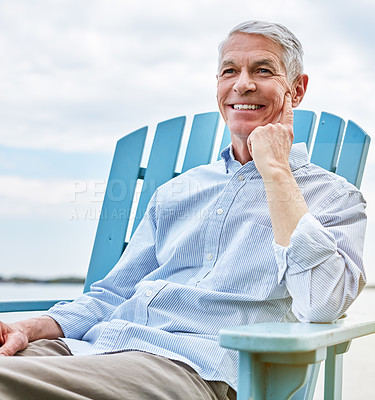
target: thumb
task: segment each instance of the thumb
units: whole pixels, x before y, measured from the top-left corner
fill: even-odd
[[[9,335],[6,341],[3,346],[0,347],[0,356],[12,356],[17,352],[27,347],[27,342],[25,338],[20,335],[14,334],[10,334],[12,335]]]
[[[250,134],[247,139],[247,145],[248,149],[251,159],[253,159],[252,148],[251,138],[251,134]]]

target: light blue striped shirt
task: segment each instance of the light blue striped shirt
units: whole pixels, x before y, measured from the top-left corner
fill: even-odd
[[[336,175],[309,163],[305,144],[293,145],[290,157],[291,168],[309,208],[309,213],[302,218],[294,232],[289,247],[278,246],[274,240],[263,181],[253,162],[242,165],[233,158],[231,146],[224,150],[220,161],[193,169],[173,179],[159,188],[153,196],[143,219],[118,263],[105,279],[92,285],[91,291],[71,303],[59,303],[47,313],[61,325],[69,347],[75,355],[98,354],[132,349],[153,353],[186,363],[196,370],[204,379],[225,381],[236,390],[237,382],[237,352],[219,347],[218,340],[219,328],[261,322],[284,321],[296,318],[301,321],[333,321],[342,315],[359,293],[365,282],[362,260],[362,253],[366,222],[365,203],[361,194],[355,187]]]

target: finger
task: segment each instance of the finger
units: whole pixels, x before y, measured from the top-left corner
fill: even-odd
[[[4,344],[0,348],[0,356],[12,356],[17,352],[24,349],[27,345],[23,339],[18,335],[9,335],[9,336]]]
[[[17,351],[22,350],[15,345],[15,343],[7,343],[1,347],[0,350],[0,356],[13,356]]]
[[[0,356],[13,356],[17,351],[11,343],[5,343],[0,349]]]
[[[285,94],[283,107],[280,119],[280,123],[284,125],[292,125],[293,127],[293,116],[292,99],[291,95],[289,92]]]
[[[249,153],[251,158],[253,158],[252,153],[252,147],[250,135],[251,136],[250,134],[247,140],[247,144]]]

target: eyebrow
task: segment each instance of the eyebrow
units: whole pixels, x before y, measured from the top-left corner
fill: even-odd
[[[265,66],[267,66],[273,68],[273,69],[277,69],[277,65],[275,64],[273,60],[266,58],[263,59],[255,61],[253,65],[256,67]]]
[[[234,60],[230,59],[226,59],[221,62],[220,69],[224,68],[225,67],[233,65],[237,65],[237,64]]]
[[[277,66],[274,61],[268,58],[262,58],[264,59],[257,60],[251,65],[254,67],[267,66],[276,70],[277,68]],[[228,66],[236,66],[237,64],[237,62],[235,60],[231,59],[225,59],[227,60],[223,60],[221,64],[220,69],[222,69]]]

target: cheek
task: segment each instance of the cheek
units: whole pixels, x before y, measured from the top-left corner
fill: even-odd
[[[217,98],[219,101],[224,99],[226,94],[228,90],[225,84],[223,83],[219,83],[217,86]]]
[[[274,106],[277,110],[281,110],[283,106],[285,95],[285,94],[287,90],[285,86],[280,84],[279,84],[275,87],[273,87],[273,91],[272,95]]]
[[[285,93],[283,92],[279,92],[275,98],[275,107],[279,110],[281,110],[283,106],[284,96],[285,98]]]
[[[280,91],[275,91],[275,90],[269,93],[269,104],[270,106],[269,111],[271,114],[275,114],[279,113],[282,109],[283,105],[284,94]]]
[[[226,116],[226,112],[225,107],[223,103],[224,103],[224,96],[222,91],[218,86],[216,97],[219,110],[221,114],[224,119],[225,123],[227,119]]]
[[[228,89],[225,85],[221,84],[220,83],[217,87],[217,90],[216,97],[219,108],[219,109],[224,110],[225,108],[224,104],[228,96]]]

